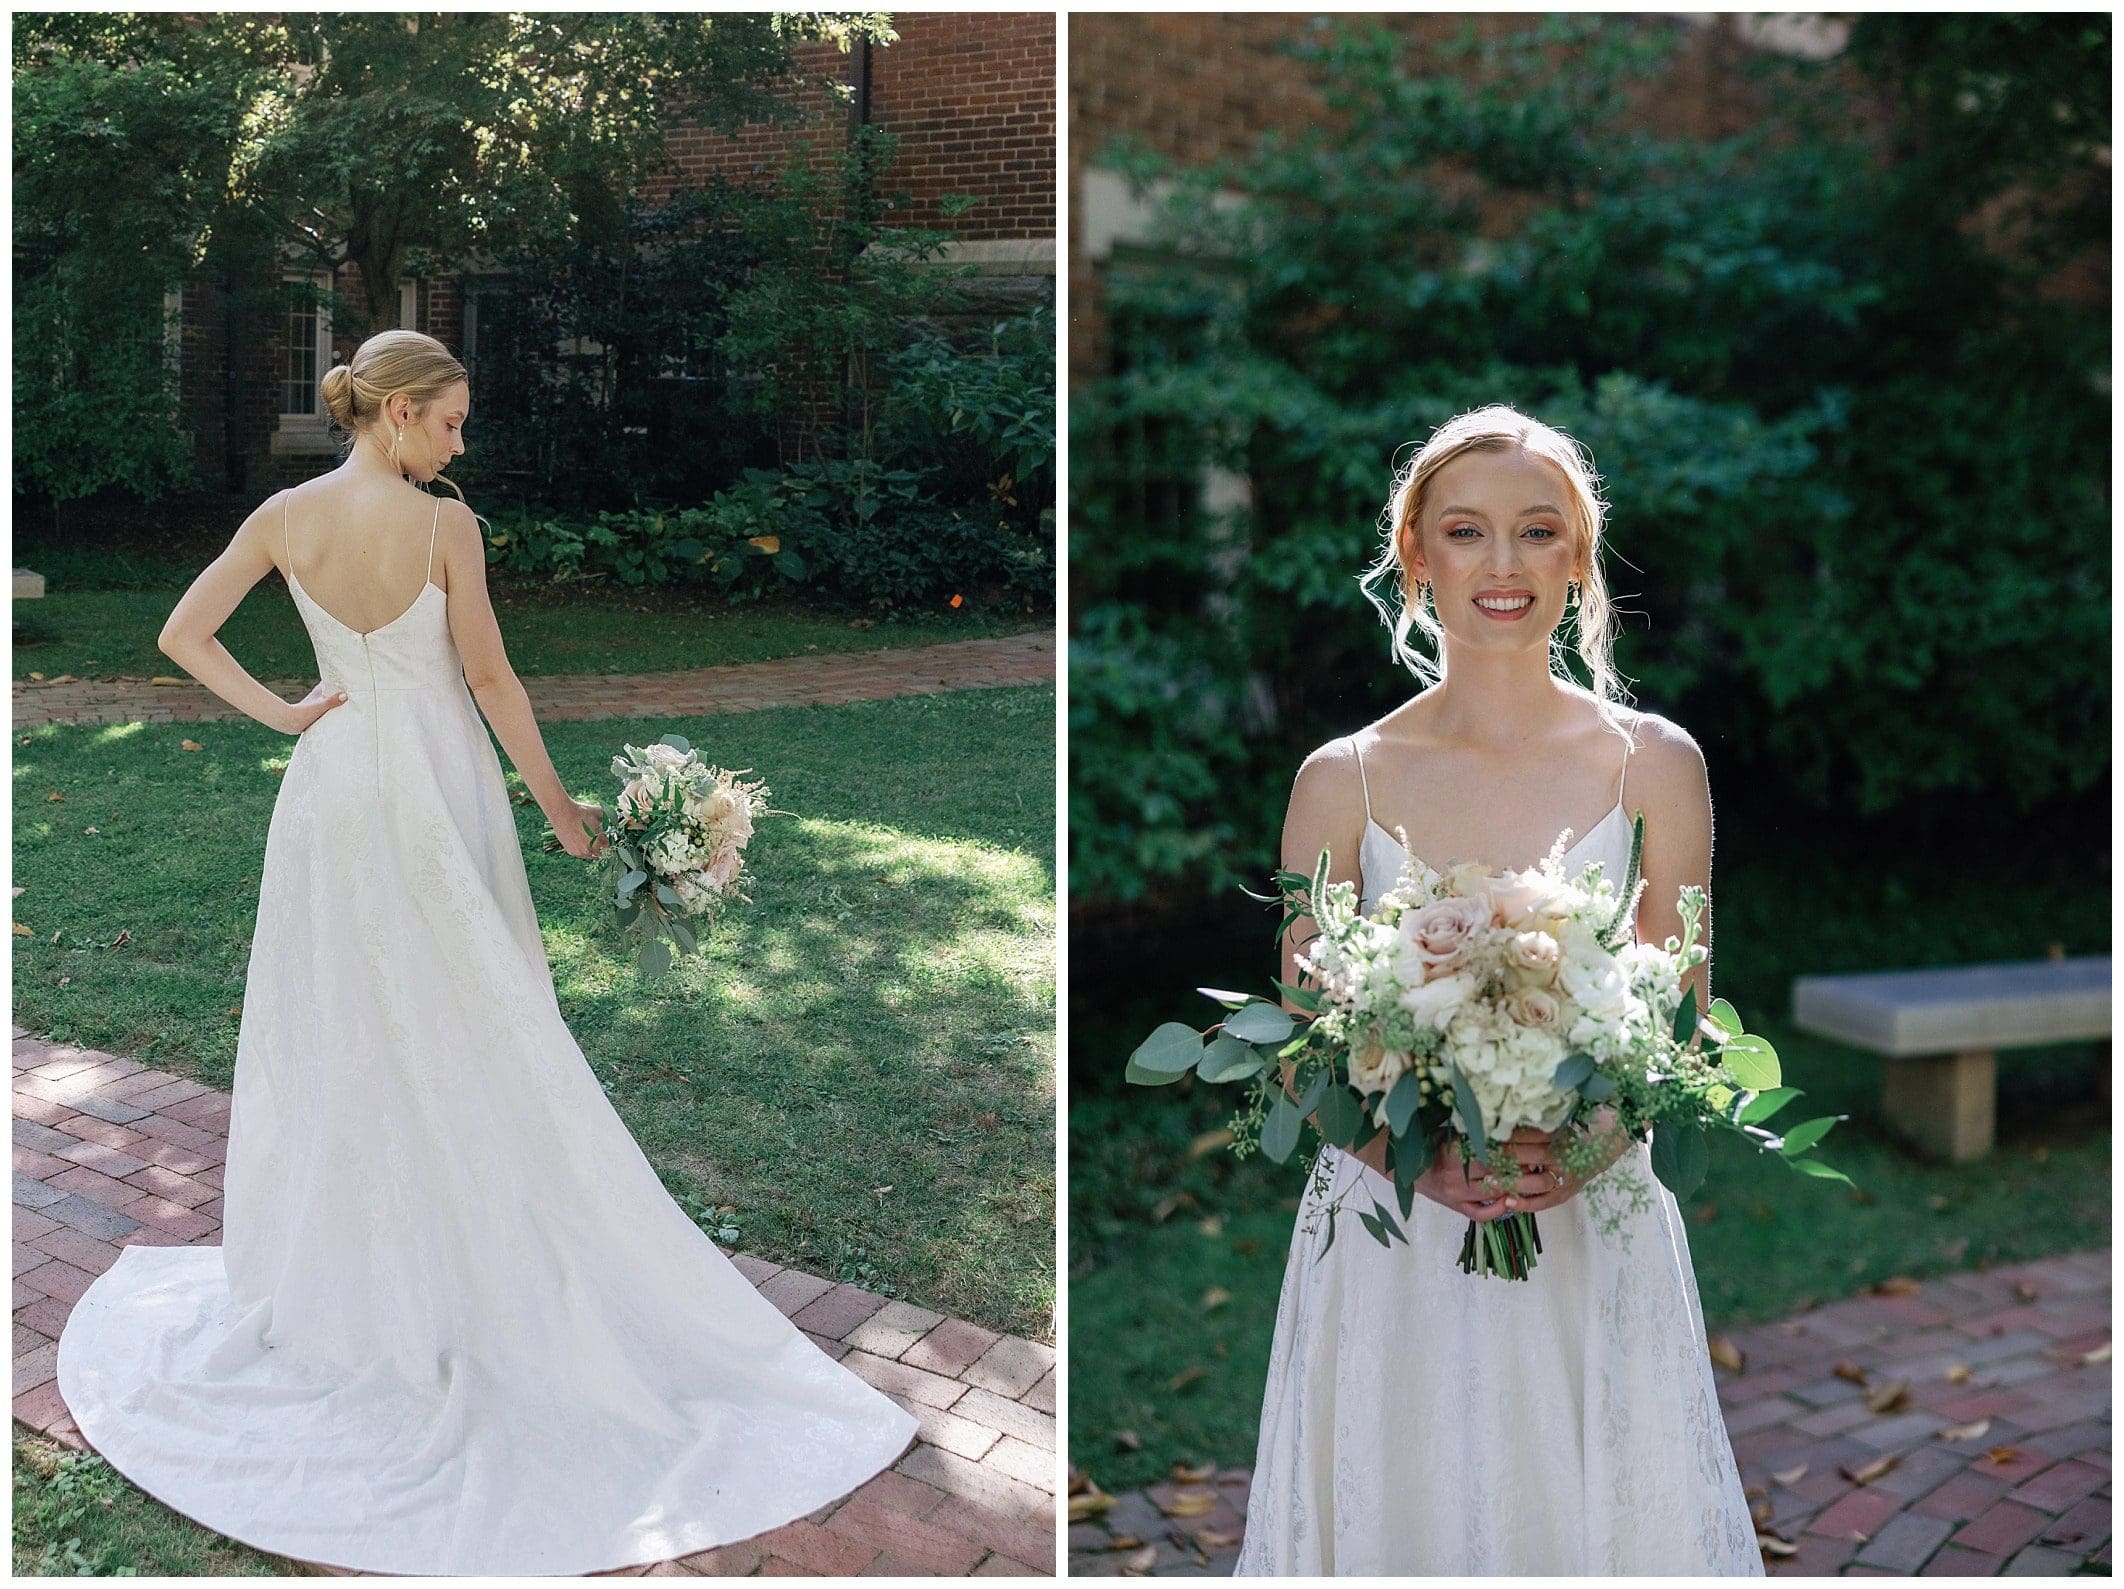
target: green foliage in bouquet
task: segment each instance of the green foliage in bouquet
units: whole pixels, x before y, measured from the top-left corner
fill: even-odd
[[[1226,1018],[1201,1031],[1178,1021],[1162,1024],[1130,1055],[1125,1077],[1143,1086],[1169,1085],[1192,1073],[1205,1083],[1248,1088],[1232,1127],[1231,1152],[1288,1162],[1310,1124],[1323,1141],[1353,1155],[1386,1136],[1386,1164],[1403,1220],[1412,1214],[1417,1182],[1441,1151],[1456,1148],[1465,1163],[1483,1154],[1491,1135],[1476,1088],[1442,1052],[1442,1033],[1422,1030],[1405,1014],[1392,1042],[1414,1060],[1382,1091],[1368,1091],[1352,1082],[1350,1043],[1323,1024],[1323,993],[1315,986],[1275,983],[1281,1001],[1215,988],[1198,990],[1225,1007]],[[1767,1122],[1801,1094],[1782,1086],[1776,1051],[1764,1038],[1746,1032],[1735,1009],[1721,998],[1700,1014],[1692,985],[1661,1016],[1669,1037],[1654,1068],[1603,1067],[1590,1052],[1571,1052],[1557,1065],[1552,1084],[1573,1097],[1554,1133],[1558,1163],[1577,1176],[1597,1175],[1623,1145],[1618,1131],[1650,1144],[1651,1170],[1678,1200],[1693,1195],[1708,1169],[1708,1131],[1734,1133],[1802,1175],[1845,1181],[1848,1177],[1810,1154],[1840,1117],[1813,1118],[1779,1133]],[[1464,1271],[1524,1279],[1541,1247],[1535,1217],[1523,1212],[1471,1225],[1459,1262]],[[1279,894],[1250,896],[1282,905],[1277,941],[1299,920],[1351,910],[1348,884],[1329,885],[1325,851],[1313,875],[1284,870],[1273,874]],[[1640,890],[1644,819],[1638,815],[1619,901],[1598,932],[1600,945],[1612,954],[1634,941],[1634,912]],[[1705,895],[1692,885],[1681,892],[1684,935],[1666,945],[1684,971],[1703,959],[1696,937]],[[1375,1198],[1359,1220],[1381,1245],[1408,1240],[1393,1212]],[[1328,1208],[1326,1252],[1332,1245],[1340,1198]],[[1511,1187],[1509,1159],[1500,1155],[1492,1169]]]

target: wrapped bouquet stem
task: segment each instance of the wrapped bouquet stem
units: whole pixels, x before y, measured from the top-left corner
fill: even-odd
[[[1620,889],[1592,862],[1574,877],[1562,871],[1568,831],[1534,869],[1496,873],[1470,864],[1441,873],[1409,854],[1400,879],[1366,916],[1351,883],[1328,883],[1325,852],[1313,875],[1278,872],[1279,938],[1302,918],[1318,927],[1298,956],[1299,985],[1276,984],[1278,1000],[1203,988],[1227,1013],[1205,1030],[1175,1022],[1162,1025],[1129,1057],[1128,1079],[1151,1086],[1183,1078],[1249,1089],[1234,1126],[1232,1150],[1287,1162],[1310,1124],[1328,1144],[1360,1154],[1379,1137],[1403,1221],[1437,1152],[1458,1152],[1465,1166],[1479,1159],[1504,1194],[1516,1188],[1515,1132],[1543,1133],[1552,1168],[1622,1197],[1646,1191],[1613,1185],[1620,1148],[1648,1140],[1651,1171],[1678,1199],[1690,1196],[1706,1174],[1710,1131],[1734,1136],[1805,1175],[1848,1180],[1810,1153],[1839,1117],[1818,1117],[1777,1132],[1767,1122],[1800,1094],[1782,1085],[1777,1053],[1721,998],[1702,1011],[1688,975],[1708,957],[1698,938],[1705,892],[1685,886],[1677,903],[1684,933],[1656,946],[1634,939],[1644,837],[1640,814]],[[1458,1261],[1466,1273],[1525,1280],[1541,1252],[1540,1228],[1530,1212],[1470,1222]],[[1393,1210],[1374,1198],[1358,1218],[1382,1245],[1408,1240]],[[1326,1207],[1329,1246],[1346,1192]]]

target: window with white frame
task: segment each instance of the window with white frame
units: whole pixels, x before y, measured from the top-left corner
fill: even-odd
[[[283,345],[279,405],[281,429],[323,429],[327,419],[317,385],[332,359],[329,306],[305,286],[321,292],[329,285],[324,273],[291,274],[283,278],[286,288],[282,340]]]

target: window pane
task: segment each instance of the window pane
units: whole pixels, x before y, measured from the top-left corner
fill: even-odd
[[[317,369],[318,305],[297,295],[302,293],[301,284],[290,283],[290,300],[284,336],[284,366],[281,412],[285,414],[313,415],[317,413],[319,400],[317,385],[321,372]]]

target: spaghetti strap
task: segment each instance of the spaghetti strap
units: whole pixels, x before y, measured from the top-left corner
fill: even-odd
[[[1348,737],[1355,756],[1360,776],[1366,819],[1369,824],[1373,819],[1369,798],[1368,779],[1363,761],[1361,747],[1355,735]]]
[[[433,554],[436,532],[439,522],[440,499],[438,495],[435,505],[434,514],[431,520],[431,541],[428,557],[428,570],[427,575],[424,579],[424,588],[426,583],[432,583],[432,566]]]
[[[283,492],[283,529],[284,555],[287,565],[287,574],[290,582],[294,582],[294,573],[292,559],[291,539],[288,521],[288,503],[292,493],[292,487]]]
[[[1617,807],[1623,806],[1624,787],[1626,783],[1628,762],[1634,747],[1636,725],[1632,725],[1627,729],[1625,754],[1618,786]]]

